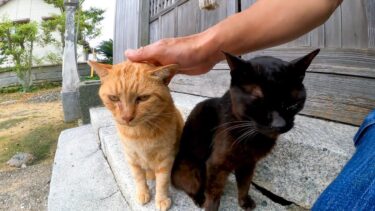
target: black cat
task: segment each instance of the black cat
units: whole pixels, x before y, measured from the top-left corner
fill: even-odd
[[[222,193],[229,174],[234,171],[237,183],[239,204],[243,209],[250,210],[256,207],[248,193],[255,166],[259,159],[267,155],[274,146],[278,135],[289,131],[293,126],[294,116],[303,108],[306,97],[306,92],[302,82],[304,78],[306,70],[313,59],[318,54],[319,48],[304,57],[288,62],[272,57],[259,57],[246,61],[232,55],[225,53],[231,72],[231,82],[230,89],[220,98],[215,98],[203,101],[196,106],[189,116],[185,125],[181,139],[180,150],[176,158],[172,172],[172,183],[176,188],[184,190],[194,201],[199,207],[203,206],[207,210],[218,210]]]

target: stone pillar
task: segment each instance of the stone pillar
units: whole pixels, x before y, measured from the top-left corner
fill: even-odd
[[[75,12],[77,8],[78,4],[78,0],[64,0],[64,4],[66,12],[66,17],[65,40],[65,45],[63,54],[62,77],[62,90],[61,94],[64,116],[64,121],[67,122],[75,121],[81,117],[79,106],[79,84],[80,82],[77,65],[77,59],[75,33],[75,29],[76,29],[74,20]]]

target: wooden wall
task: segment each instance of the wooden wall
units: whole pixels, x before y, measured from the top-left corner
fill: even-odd
[[[149,14],[149,0],[117,0],[116,3],[115,28],[114,35],[114,63],[118,63],[124,60],[124,51],[129,48],[135,49],[149,42],[148,26]]]
[[[374,49],[375,47],[369,38],[369,34],[372,39],[375,35],[369,31],[375,26],[367,19],[374,18],[375,13],[374,0],[350,0],[348,1],[344,1],[336,10],[326,23],[307,34],[283,46],[292,47],[303,47],[340,48],[363,49],[370,48]],[[246,8],[255,2],[255,0],[241,0],[242,8]]]
[[[306,77],[305,82],[308,92],[308,101],[302,113],[311,116],[355,125],[359,125],[367,113],[375,107],[375,0],[347,0],[339,7],[326,23],[303,36],[286,44],[265,50],[254,52],[244,55],[245,59],[261,55],[269,55],[288,60],[296,58],[316,48],[322,48],[321,52],[315,60]],[[213,11],[203,11],[199,9],[197,0],[142,0],[143,5],[148,4],[149,15],[138,16],[137,31],[144,41],[147,34],[149,44],[163,38],[189,35],[203,30],[232,14],[246,8],[255,2],[255,0],[218,0],[220,7]],[[227,64],[218,64],[213,71],[201,76],[189,76],[179,75],[172,80],[171,87],[173,91],[211,97],[218,97],[229,87],[229,73]],[[132,20],[134,11],[128,11],[125,1],[117,1],[116,28],[115,46],[118,45],[115,54],[116,61],[121,61],[123,51],[128,47],[141,46],[141,42],[133,37],[130,42],[128,38],[135,35],[124,35],[130,33],[130,28],[124,26],[134,21],[123,21],[128,18]],[[143,11],[139,4],[134,2],[133,6]],[[148,32],[141,32],[139,28],[143,29]],[[130,43],[123,45],[125,41]]]
[[[219,0],[220,7],[213,11],[200,10],[198,4],[198,0],[167,0],[163,1],[157,0],[151,0],[151,9],[152,11],[150,17],[150,43],[151,43],[162,38],[183,36],[199,32],[204,30],[237,11],[237,1],[233,1]],[[169,2],[160,6],[160,2]]]

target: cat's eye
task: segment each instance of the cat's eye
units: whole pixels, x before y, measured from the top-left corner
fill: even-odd
[[[150,95],[140,95],[142,96],[138,96],[136,99],[136,101],[137,103],[145,101],[149,99],[150,97]]]
[[[285,104],[281,106],[287,111],[293,111],[299,108],[304,101],[305,100],[300,100],[295,103],[291,105],[285,105]]]
[[[289,111],[296,109],[299,105],[297,102],[296,104],[286,107],[286,110]]]
[[[110,95],[108,97],[111,101],[116,102],[120,100],[118,96]]]

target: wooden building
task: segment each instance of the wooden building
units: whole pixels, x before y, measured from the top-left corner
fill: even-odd
[[[291,60],[317,48],[323,49],[308,71],[305,81],[308,92],[308,99],[302,114],[304,115],[355,125],[359,125],[367,113],[375,107],[375,0],[347,0],[339,7],[326,23],[307,34],[289,43],[269,49],[250,53],[244,56],[248,58],[260,55],[270,55],[287,60]],[[116,16],[114,54],[116,64],[124,59],[123,52],[128,48],[136,48],[166,37],[174,37],[188,35],[202,31],[228,16],[245,9],[256,1],[254,0],[218,0],[219,7],[212,11],[200,10],[197,0],[117,0],[116,7]],[[228,67],[224,62],[215,66],[214,70],[204,75],[196,76],[189,76],[179,75],[174,78],[170,86],[172,91],[210,97],[221,96],[229,86],[229,76]]]

